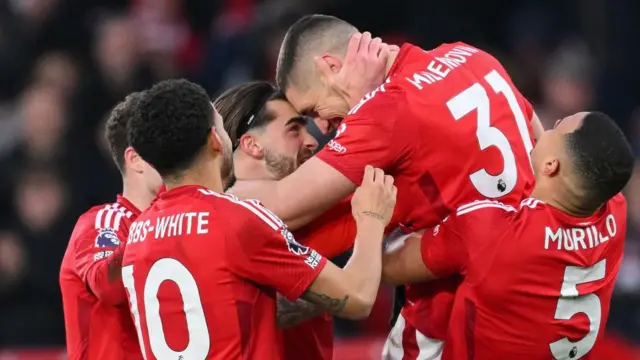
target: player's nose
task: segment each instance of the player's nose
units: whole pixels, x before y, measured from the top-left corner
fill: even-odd
[[[303,143],[303,147],[312,151],[316,150],[318,146],[318,142],[315,137],[308,132],[306,132],[304,136]]]

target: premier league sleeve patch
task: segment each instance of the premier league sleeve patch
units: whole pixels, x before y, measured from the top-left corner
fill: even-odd
[[[95,247],[99,248],[106,247],[117,247],[120,245],[120,241],[118,238],[117,234],[114,230],[109,228],[105,228],[100,230],[96,238],[95,243]]]
[[[113,254],[113,248],[119,247],[120,241],[116,233],[113,229],[107,228],[100,230],[95,240],[95,248],[109,248],[94,254],[94,261],[96,261],[108,257]]]
[[[295,254],[300,256],[305,255],[309,252],[309,248],[298,243],[295,239],[293,235],[286,227],[281,230],[282,235],[286,241],[289,251]]]

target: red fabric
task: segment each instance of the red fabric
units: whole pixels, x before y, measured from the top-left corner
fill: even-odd
[[[128,292],[134,316],[139,320],[143,342],[148,360],[174,357],[173,349],[184,349],[185,358],[230,359],[263,359],[266,353],[274,359],[281,359],[282,349],[276,328],[276,291],[292,300],[300,296],[312,283],[325,265],[327,260],[315,252],[297,243],[279,219],[256,201],[240,201],[231,195],[219,194],[198,186],[183,186],[166,191],[134,222],[123,259],[123,281]]]
[[[122,250],[128,236],[131,223],[140,213],[138,209],[126,199],[119,196],[116,203],[97,206],[89,210],[79,218],[73,231],[62,264],[60,274],[60,285],[62,293],[66,332],[67,348],[70,359],[142,359],[135,330],[128,311],[124,289],[119,276],[119,265],[116,269],[117,274],[110,274],[111,262],[121,260]]]

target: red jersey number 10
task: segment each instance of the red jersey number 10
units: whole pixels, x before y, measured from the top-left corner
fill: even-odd
[[[206,359],[210,349],[210,338],[198,287],[193,276],[183,264],[173,258],[163,258],[153,264],[145,280],[142,301],[144,303],[147,334],[150,348],[154,358],[159,359],[191,359],[195,360]],[[167,343],[160,314],[160,305],[158,299],[158,293],[160,286],[164,281],[172,281],[177,285],[182,299],[188,333],[188,340],[186,348],[180,351],[176,351],[170,348]],[[143,337],[138,304],[138,298],[134,284],[134,269],[133,265],[122,267],[122,277],[124,285],[128,292],[131,312],[133,317],[143,355],[147,359]]]
[[[477,109],[477,126],[476,135],[482,151],[494,145],[500,151],[504,160],[504,169],[502,173],[494,176],[482,169],[470,175],[470,180],[478,192],[487,198],[498,198],[508,194],[516,187],[518,174],[515,155],[508,139],[501,130],[491,125],[491,103],[486,89],[479,83],[474,84],[449,100],[447,106],[456,121],[460,120],[473,111]],[[515,119],[520,134],[523,141],[530,165],[530,152],[534,148],[529,133],[527,120],[520,107],[516,96],[508,83],[497,71],[493,70],[487,74],[484,78],[496,94],[502,94],[506,99]]]

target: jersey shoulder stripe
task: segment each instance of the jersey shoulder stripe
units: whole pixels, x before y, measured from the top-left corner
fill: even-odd
[[[228,194],[222,194],[211,190],[203,189],[198,190],[204,195],[213,196],[223,199],[247,209],[275,231],[278,231],[285,227],[284,223],[276,215],[266,208],[256,200],[240,200],[235,196]]]
[[[125,207],[117,203],[110,203],[112,204],[107,204],[96,213],[94,224],[95,229],[111,229],[117,232],[120,228],[123,218],[130,219],[133,215],[133,213],[125,208]]]
[[[456,215],[459,216],[482,209],[490,208],[494,208],[501,209],[507,212],[517,212],[516,208],[512,206],[496,201],[492,200],[479,200],[459,207],[456,212]]]

